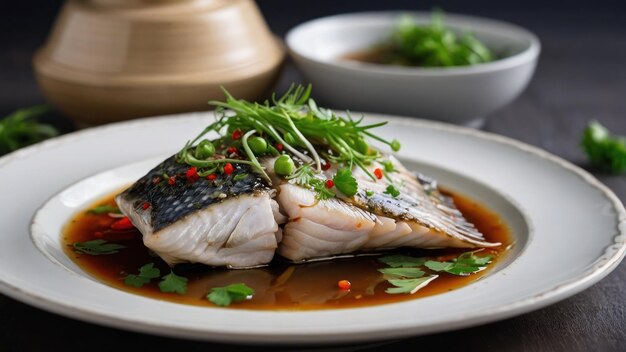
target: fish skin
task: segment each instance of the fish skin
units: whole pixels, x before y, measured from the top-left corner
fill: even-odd
[[[479,246],[484,247],[496,246],[500,244],[491,244],[484,240],[483,234],[478,231],[473,224],[467,221],[463,215],[456,207],[452,199],[440,194],[436,181],[425,176],[409,172],[393,155],[386,158],[393,164],[395,171],[386,174],[398,187],[400,194],[396,197],[386,193],[387,182],[375,182],[360,169],[354,169],[353,174],[359,183],[359,190],[354,198],[347,200],[362,209],[368,210],[377,215],[388,217],[411,224],[416,223],[433,231],[443,233],[459,241],[467,243],[469,247]],[[382,164],[374,163],[369,167],[372,172],[377,168],[385,169]],[[366,194],[365,189],[373,190],[374,195],[368,198]],[[457,242],[456,247],[466,247]]]
[[[125,191],[115,197],[120,209],[142,233],[144,245],[157,254],[171,266],[184,262],[200,263],[212,266],[225,266],[231,268],[248,268],[266,264],[272,260],[281,234],[278,223],[286,221],[274,199],[275,191],[267,186],[263,180],[246,165],[234,164],[234,172],[230,175],[218,174],[216,180],[212,181],[202,178],[187,180],[186,173],[190,166],[177,162],[174,155],[158,165]],[[163,177],[163,173],[178,178],[172,186]],[[235,180],[235,176],[246,174],[242,179]],[[161,182],[155,182],[159,177]]]
[[[135,211],[141,212],[145,203],[150,205],[150,215],[149,224],[154,231],[158,231],[187,216],[210,205],[222,202],[227,198],[239,195],[271,190],[263,180],[254,173],[248,165],[242,164],[234,164],[234,170],[232,175],[216,174],[217,178],[214,182],[201,177],[194,182],[189,182],[185,175],[190,166],[176,162],[176,156],[172,156],[151,170],[128,189],[116,197],[118,201],[131,202]],[[176,181],[173,185],[169,185],[167,180],[163,178],[164,174],[175,176]],[[233,176],[246,173],[246,177],[241,180],[234,180]],[[157,178],[161,179],[159,183],[153,182]]]

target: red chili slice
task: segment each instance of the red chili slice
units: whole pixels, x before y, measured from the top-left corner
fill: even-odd
[[[199,179],[199,175],[198,175],[196,167],[190,167],[186,172],[186,177],[188,181],[193,183]]]
[[[224,167],[224,173],[227,175],[229,175],[233,173],[234,169],[233,165],[230,163],[226,163]]]
[[[114,222],[110,225],[111,229],[116,230],[126,230],[134,228],[134,226],[128,217],[124,217]]]

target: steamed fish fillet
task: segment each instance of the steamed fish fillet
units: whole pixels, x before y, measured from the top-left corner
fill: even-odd
[[[183,177],[189,166],[179,164],[172,157],[156,167],[127,190],[115,198],[122,211],[142,233],[144,244],[163,259],[171,266],[181,262],[192,262],[215,266],[225,266],[233,268],[253,267],[266,264],[271,261],[278,246],[281,232],[278,225],[286,220],[280,213],[278,205],[273,198],[275,191],[269,188],[246,166],[237,165],[231,178],[220,174],[213,182],[200,177],[192,182]],[[164,179],[164,175],[176,175],[176,181],[172,186]],[[233,176],[239,175],[246,176],[236,181]]]
[[[397,172],[388,174],[400,190],[400,195],[396,197],[384,193],[388,183],[382,181],[374,182],[362,170],[356,169],[352,173],[359,183],[359,190],[356,196],[350,199],[333,198],[325,200],[317,200],[315,192],[292,183],[284,182],[279,186],[278,203],[289,219],[284,227],[282,239],[278,249],[279,255],[294,261],[300,261],[313,258],[330,256],[361,251],[409,247],[429,249],[449,247],[460,248],[491,247],[501,244],[487,242],[479,231],[463,217],[450,199],[440,194],[434,182],[425,178],[419,178],[408,172],[395,158],[390,158]],[[328,176],[332,176],[336,170],[327,170]],[[371,165],[371,171],[383,165]],[[369,198],[366,194],[367,190],[374,193]]]

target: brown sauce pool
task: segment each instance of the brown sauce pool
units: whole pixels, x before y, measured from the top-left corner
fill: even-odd
[[[410,64],[403,62],[393,54],[393,49],[389,46],[377,46],[370,48],[361,50],[347,53],[339,57],[340,59],[345,60],[356,61],[375,64],[391,65],[396,64],[394,65],[410,66]]]
[[[124,285],[123,278],[129,274],[136,274],[141,266],[152,263],[161,270],[161,275],[167,275],[171,270],[159,257],[152,254],[143,245],[141,235],[136,229],[119,232],[108,231],[109,227],[116,219],[106,214],[88,214],[86,210],[76,215],[65,227],[63,237],[66,253],[75,263],[91,276],[110,286],[147,297],[178,303],[210,307],[216,306],[205,298],[212,288],[237,283],[244,283],[256,291],[252,299],[231,304],[228,308],[264,310],[310,310],[361,307],[404,301],[442,293],[460,288],[481,278],[504,257],[512,242],[509,228],[496,213],[466,197],[447,192],[468,220],[474,223],[490,242],[502,242],[501,246],[480,251],[480,255],[493,254],[494,259],[487,269],[467,276],[458,276],[439,272],[439,277],[414,294],[389,294],[384,292],[390,286],[376,269],[387,267],[378,261],[375,255],[300,264],[293,264],[277,258],[268,266],[256,269],[238,270],[218,269],[200,265],[177,265],[174,273],[189,278],[187,294],[163,293],[158,288],[158,278],[140,288]],[[121,244],[127,247],[114,254],[94,256],[75,253],[72,243],[103,239],[113,243]],[[468,250],[451,249],[431,250],[401,249],[393,252],[415,256],[426,256],[441,260],[448,260]],[[97,201],[88,209],[105,204],[115,206],[113,194]],[[341,290],[336,283],[340,280],[350,280],[351,290]]]

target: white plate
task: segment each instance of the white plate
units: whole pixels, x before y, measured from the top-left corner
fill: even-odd
[[[236,310],[188,306],[146,298],[118,290],[91,279],[62,254],[59,229],[68,216],[100,195],[137,177],[159,157],[173,153],[190,137],[213,119],[209,113],[140,120],[81,131],[28,148],[0,159],[0,186],[4,207],[0,215],[0,291],[14,298],[49,311],[83,320],[126,329],[172,336],[244,343],[315,343],[348,342],[395,338],[460,328],[498,320],[540,308],[581,291],[604,277],[619,263],[625,252],[625,211],[619,200],[604,186],[584,171],[539,149],[505,138],[459,127],[411,119],[393,118],[387,126],[380,129],[380,134],[402,140],[403,148],[399,154],[410,166],[438,178],[448,187],[474,197],[500,212],[513,228],[517,243],[508,260],[482,280],[458,290],[443,294],[400,303],[353,309],[298,312],[279,312]],[[33,242],[28,232],[34,212],[45,203],[33,226]],[[374,121],[380,117],[368,115]]]

